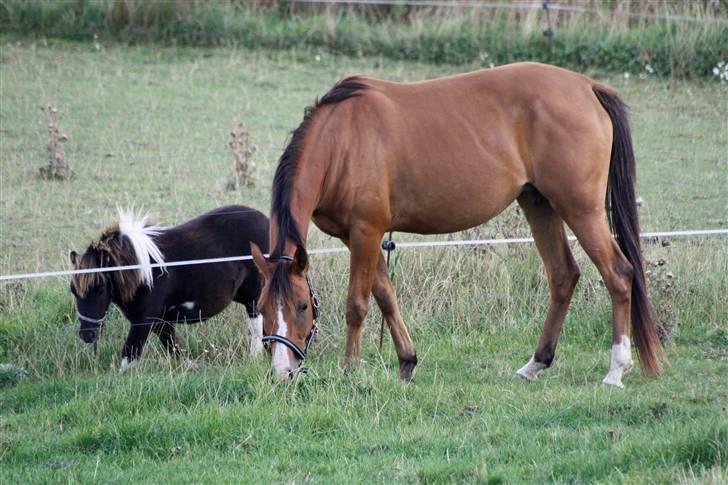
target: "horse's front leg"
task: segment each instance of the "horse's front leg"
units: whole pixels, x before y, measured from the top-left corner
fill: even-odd
[[[136,367],[140,364],[140,357],[142,350],[152,328],[152,322],[133,322],[122,351],[122,355],[121,372],[131,368]]]
[[[362,326],[368,310],[368,304],[377,270],[380,253],[379,245],[384,232],[367,225],[359,225],[351,229],[348,240],[345,241],[350,248],[350,273],[346,311],[347,332],[344,365],[344,370],[357,369],[360,364],[361,336]]]
[[[177,357],[182,351],[182,347],[177,338],[174,325],[168,322],[164,322],[153,326],[153,330],[158,336],[160,341],[170,355]]]

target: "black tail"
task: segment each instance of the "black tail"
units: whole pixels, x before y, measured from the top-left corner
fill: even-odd
[[[650,375],[659,375],[662,371],[660,363],[661,350],[653,319],[652,308],[648,298],[639,238],[640,231],[634,189],[636,177],[635,172],[635,160],[626,107],[617,94],[605,86],[595,85],[593,91],[611,119],[613,127],[613,138],[609,176],[608,198],[611,209],[610,223],[621,250],[634,269],[632,285],[631,310],[632,331],[635,340],[640,362],[645,372]]]

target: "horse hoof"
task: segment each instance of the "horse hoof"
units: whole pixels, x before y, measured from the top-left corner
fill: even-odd
[[[540,363],[535,361],[533,356],[526,365],[525,365],[516,372],[517,375],[529,381],[533,381],[537,379],[538,375],[541,371],[547,367],[546,364]]]
[[[418,362],[416,354],[413,354],[411,357],[401,358],[399,363],[400,373],[400,378],[405,381],[409,381],[413,380],[415,368]]]
[[[606,385],[613,386],[621,389],[625,388],[621,380],[621,375],[617,376],[618,375],[612,375],[612,373],[610,373],[603,379],[602,383]]]

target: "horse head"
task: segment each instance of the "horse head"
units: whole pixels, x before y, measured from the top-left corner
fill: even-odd
[[[293,377],[300,369],[309,347],[315,337],[317,330],[315,323],[318,313],[318,297],[307,275],[308,259],[305,247],[298,245],[294,256],[282,256],[275,258],[265,258],[259,247],[251,242],[251,252],[255,263],[264,278],[264,284],[257,307],[263,318],[263,340],[272,355],[272,372],[279,378]]]

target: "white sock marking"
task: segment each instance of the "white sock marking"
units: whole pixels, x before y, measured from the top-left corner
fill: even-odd
[[[517,371],[517,375],[531,381],[537,379],[538,375],[542,370],[546,368],[546,365],[542,363],[536,362],[533,356],[529,361],[529,362]]]
[[[293,369],[291,362],[289,349],[285,345],[278,343],[274,343],[275,349],[272,361],[272,367],[275,374],[280,378],[287,378]],[[282,308],[282,304],[278,302],[277,317],[278,328],[276,333],[280,336],[287,337],[287,324],[284,319]]]
[[[125,372],[128,370],[139,367],[141,363],[141,359],[139,358],[132,361],[131,361],[126,357],[124,357],[121,363],[120,372]]]
[[[187,301],[183,303],[180,305],[188,310],[192,310],[195,306],[195,301]]]
[[[623,388],[622,377],[623,373],[631,369],[632,365],[631,350],[629,336],[623,335],[619,343],[613,345],[611,355],[611,361],[610,370],[602,382],[605,384]]]
[[[262,337],[263,335],[262,330],[263,320],[262,315],[257,315],[259,316],[249,318],[249,324],[248,331],[250,342],[250,353],[254,356],[258,356],[261,352],[263,348]]]

